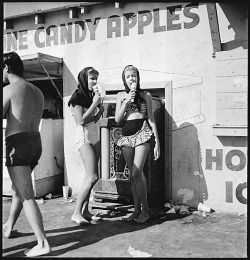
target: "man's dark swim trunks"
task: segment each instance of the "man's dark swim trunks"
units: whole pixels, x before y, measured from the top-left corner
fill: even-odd
[[[37,164],[42,152],[42,148],[41,137],[39,132],[22,132],[20,133],[14,134],[7,137],[6,137],[5,141],[6,147],[6,166],[10,167],[13,166],[29,166],[33,170],[34,168]]]

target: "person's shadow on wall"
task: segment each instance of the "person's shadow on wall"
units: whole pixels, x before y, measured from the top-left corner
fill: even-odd
[[[200,142],[199,143],[197,128],[192,124],[188,122],[185,122],[177,127],[176,123],[173,123],[172,136],[172,198],[175,203],[187,205],[191,207],[197,207],[200,202],[202,202],[208,198],[208,194],[206,182],[204,174],[202,167],[202,160]]]

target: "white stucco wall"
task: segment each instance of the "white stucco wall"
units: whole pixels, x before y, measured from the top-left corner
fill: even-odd
[[[139,68],[142,82],[167,80],[173,82],[173,109],[172,114],[173,122],[172,145],[172,201],[197,207],[198,202],[203,202],[216,210],[246,212],[246,204],[238,201],[235,194],[236,186],[246,181],[246,167],[236,174],[227,168],[225,164],[225,154],[234,149],[240,149],[246,155],[246,144],[235,141],[231,146],[225,146],[213,133],[213,126],[216,122],[216,72],[215,59],[212,55],[213,49],[206,4],[191,7],[189,13],[187,3],[127,3],[122,9],[117,9],[111,4],[93,6],[89,14],[79,14],[79,18],[69,19],[68,10],[59,11],[55,14],[51,13],[46,14],[45,24],[39,25],[34,25],[34,17],[20,18],[18,23],[14,22],[12,31],[29,30],[25,34],[25,40],[21,50],[17,42],[17,53],[22,55],[36,52],[40,52],[63,58],[64,64],[64,141],[65,163],[65,182],[71,186],[73,194],[77,194],[81,186],[84,168],[79,155],[73,144],[75,124],[67,103],[77,84],[77,76],[80,70],[87,66],[94,66],[100,73],[100,82],[107,84],[122,84],[121,73],[124,66],[132,64]],[[216,149],[223,149],[222,170],[215,170],[213,162],[211,170],[207,166],[209,149],[215,157]],[[129,35],[124,36],[124,30],[123,13],[134,13],[135,24],[129,31]],[[45,30],[43,29],[35,40],[35,36],[39,27],[47,28],[55,24],[54,30],[56,37],[51,42],[51,46],[47,46]],[[75,42],[76,28],[80,28],[74,23],[78,21],[85,22],[86,37],[81,42]],[[68,35],[69,42],[62,43],[60,38],[64,35],[61,24],[65,24],[70,27],[69,23],[72,23],[72,35]],[[233,188],[232,192],[233,202],[226,202],[226,181],[231,181]],[[95,29],[90,30],[91,26],[86,24],[87,19],[91,19],[91,23],[100,16],[100,20]],[[147,26],[138,26],[139,20],[142,24],[146,17],[138,13],[142,11],[147,14],[148,19],[152,19]],[[111,27],[117,25],[117,35],[109,38],[108,33]],[[7,36],[4,37],[4,51],[10,51]],[[167,20],[174,27],[179,25],[179,29],[168,29]],[[167,12],[170,6],[174,6],[175,12],[171,14]],[[114,14],[116,23],[109,23]],[[233,160],[235,165],[239,164],[237,156]],[[228,26],[226,21],[224,27],[222,21],[221,30]],[[157,28],[161,28],[162,32],[153,32]],[[184,28],[185,23],[192,26]],[[245,188],[242,195],[246,197]],[[37,47],[44,43],[45,47]],[[122,26],[118,26],[120,20]],[[155,9],[159,9],[158,13]]]

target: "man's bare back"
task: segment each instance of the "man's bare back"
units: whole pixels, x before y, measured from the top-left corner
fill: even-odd
[[[9,238],[22,209],[23,208],[28,221],[35,234],[37,241],[37,245],[23,253],[27,256],[34,257],[47,254],[51,252],[51,248],[46,237],[43,224],[40,210],[35,200],[31,174],[38,162],[42,153],[42,147],[41,136],[39,130],[39,126],[42,115],[44,103],[44,98],[42,92],[32,84],[25,80],[23,77],[24,66],[22,61],[18,54],[13,52],[3,54],[3,83],[10,84],[3,88],[3,117],[7,117],[7,123],[5,132],[6,160],[6,165],[13,185],[12,200],[11,208],[8,219],[3,225],[3,235],[7,238]]]
[[[17,133],[30,131],[35,132],[39,132],[39,126],[41,119],[43,111],[44,103],[44,97],[41,91],[35,86],[29,82],[22,78],[18,78],[17,80],[4,87],[3,91],[4,101],[4,113],[7,117],[7,123],[5,133],[6,137]]]

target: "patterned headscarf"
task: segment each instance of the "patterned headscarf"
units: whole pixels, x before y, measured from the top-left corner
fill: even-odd
[[[123,83],[125,87],[125,91],[128,93],[130,90],[130,89],[127,84],[126,81],[125,76],[125,72],[128,70],[132,70],[136,72],[138,80],[137,82],[137,86],[136,91],[141,91],[140,86],[140,77],[138,69],[135,66],[131,65],[127,65],[124,69],[122,73],[122,77]]]
[[[88,88],[88,75],[92,73],[95,74],[99,75],[99,72],[95,69],[92,67],[86,67],[80,71],[78,75],[78,82],[77,89],[73,94],[71,98],[68,103],[68,106],[70,106],[70,104],[75,105],[80,105],[86,108],[89,108],[93,101],[94,92]]]

